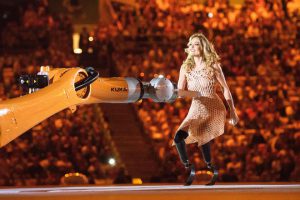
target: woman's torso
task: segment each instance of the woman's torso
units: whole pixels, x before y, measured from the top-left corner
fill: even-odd
[[[203,68],[195,69],[195,68],[191,70],[192,71],[186,73],[187,85],[188,90],[200,92],[201,96],[210,97],[214,97],[217,95],[216,92],[216,88],[217,82],[214,70],[212,68],[208,67],[201,67]]]

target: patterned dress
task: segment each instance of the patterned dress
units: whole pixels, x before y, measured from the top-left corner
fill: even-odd
[[[188,114],[179,127],[178,130],[182,129],[188,131],[189,136],[185,140],[186,144],[194,143],[198,142],[198,147],[223,134],[226,120],[226,109],[222,101],[216,92],[217,81],[218,82],[213,69],[205,67],[197,71],[194,69],[187,73],[185,75],[187,82],[187,86],[188,90],[201,92],[201,97],[193,98]]]

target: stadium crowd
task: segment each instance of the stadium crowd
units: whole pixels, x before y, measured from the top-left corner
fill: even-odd
[[[0,186],[26,186],[62,184],[62,179],[66,173],[80,173],[87,176],[90,184],[100,181],[103,183],[114,181],[107,179],[112,179],[118,174],[118,167],[111,167],[108,163],[108,159],[112,157],[117,158],[118,156],[109,137],[109,127],[98,104],[91,106],[81,106],[74,114],[68,109],[64,111],[57,113],[28,131],[18,138],[0,149]],[[70,67],[79,66],[78,57],[73,53],[72,44],[72,25],[68,17],[63,15],[57,16],[49,13],[47,1],[36,1],[35,4],[27,4],[19,7],[19,18],[7,21],[5,30],[1,32],[1,49],[3,53],[0,57],[0,100],[2,101],[22,95],[22,89],[18,83],[18,79],[21,74],[36,74],[41,66],[62,67]]]
[[[214,161],[220,170],[220,181],[299,181],[299,149],[300,131],[299,100],[300,82],[297,78],[300,74],[300,39],[299,35],[300,23],[299,11],[290,12],[281,1],[248,1],[240,8],[233,7],[226,1],[214,1],[208,0],[204,5],[198,4],[183,5],[175,1],[140,1],[139,9],[122,8],[119,13],[117,22],[119,33],[115,35],[114,40],[123,42],[117,42],[114,60],[119,71],[122,76],[138,76],[143,80],[148,81],[160,74],[177,82],[179,69],[185,57],[184,50],[189,35],[195,32],[204,32],[214,45],[220,55],[222,67],[235,100],[236,106],[240,117],[240,121],[237,127],[231,127],[227,124],[225,134],[214,141],[212,150]],[[153,143],[163,163],[164,169],[161,176],[163,181],[172,181],[180,179],[180,164],[175,150],[171,145],[176,129],[187,113],[190,100],[182,99],[170,104],[158,104],[148,101],[144,101],[136,106],[136,110],[143,121],[146,132],[153,138]],[[199,169],[204,167],[200,152],[193,145],[189,152],[195,152],[191,156]],[[218,93],[222,96],[220,89]]]

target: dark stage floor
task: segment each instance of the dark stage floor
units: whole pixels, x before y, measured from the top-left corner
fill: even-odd
[[[240,199],[259,200],[266,200],[270,199],[275,200],[279,199],[283,200],[293,200],[300,199],[300,184],[269,184],[265,183],[249,184],[221,184],[213,186],[194,185],[190,186],[172,185],[142,185],[136,186],[132,185],[120,186],[110,186],[64,187],[47,187],[25,188],[4,188],[0,189],[0,199],[29,200],[37,199],[50,200],[57,200],[64,199],[81,200],[110,199],[108,200],[122,199],[135,200],[133,199],[165,200],[169,199],[180,200],[190,200],[194,199],[201,200],[211,200],[215,199],[230,200]]]

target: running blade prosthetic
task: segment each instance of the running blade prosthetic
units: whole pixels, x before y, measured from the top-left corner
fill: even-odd
[[[192,183],[194,179],[196,174],[194,165],[192,164],[191,163],[187,169],[190,170],[189,176],[188,177],[185,183],[185,186],[190,186]]]
[[[210,186],[214,185],[217,180],[218,176],[218,171],[215,166],[212,165],[208,167],[209,169],[212,173],[212,177],[209,183],[205,184],[208,186]]]

